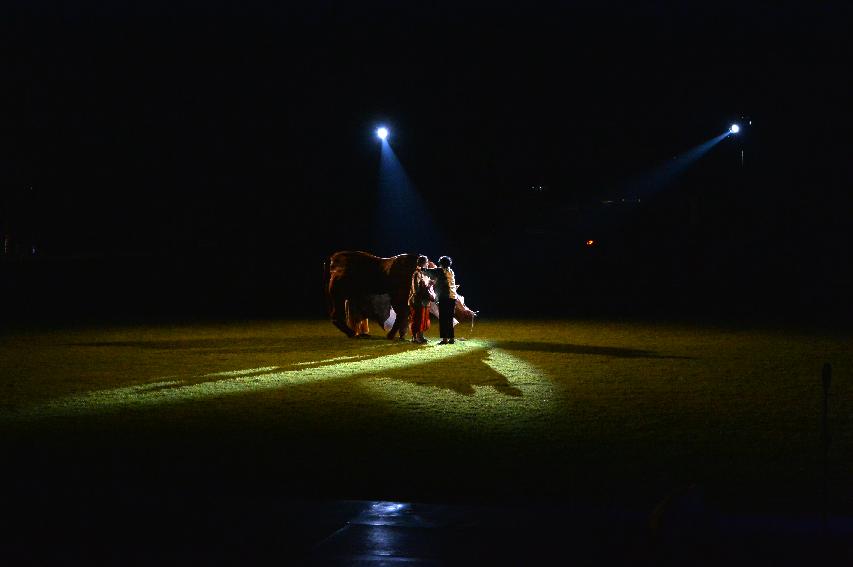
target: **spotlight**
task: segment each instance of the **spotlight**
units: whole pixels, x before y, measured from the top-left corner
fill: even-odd
[[[384,127],[381,127],[377,129],[376,133],[377,137],[383,140],[384,140],[388,137],[389,133],[388,129]]]
[[[729,130],[729,132],[733,134],[737,134],[740,130],[740,126],[737,124],[732,124]]]

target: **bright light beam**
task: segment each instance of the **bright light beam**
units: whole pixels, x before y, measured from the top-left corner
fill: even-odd
[[[740,129],[740,126],[737,124],[732,124],[729,130],[729,131],[731,134],[735,134],[739,133]]]
[[[372,250],[380,256],[390,256],[404,252],[415,253],[426,253],[429,249],[436,250],[446,249],[442,231],[435,223],[426,201],[411,181],[389,142],[383,139],[381,146],[377,199],[375,206],[376,219],[371,224]],[[381,137],[378,129],[377,136]]]
[[[729,135],[732,130],[729,130],[688,150],[687,151],[664,162],[656,168],[633,181],[629,186],[629,190],[625,194],[634,197],[647,197],[651,194],[660,190],[671,183],[687,170],[691,166]]]
[[[452,349],[434,347],[397,352],[374,358],[335,362],[345,357],[316,361],[319,365],[287,370],[277,367],[265,367],[208,374],[209,378],[224,378],[204,382],[176,379],[106,390],[99,390],[52,400],[39,405],[14,409],[10,412],[0,411],[0,425],[9,420],[35,420],[47,417],[70,416],[124,411],[168,404],[223,398],[234,395],[258,393],[301,384],[315,384],[323,381],[338,380],[356,377],[380,377],[384,373],[419,365],[434,365],[440,361],[461,355],[487,351],[492,348],[491,342],[472,339],[458,344]]]
[[[379,127],[376,131],[376,133],[377,137],[384,141],[385,140],[386,140],[389,134],[389,130],[385,127]]]

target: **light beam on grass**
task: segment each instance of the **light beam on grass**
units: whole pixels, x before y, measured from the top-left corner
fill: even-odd
[[[225,377],[232,377],[243,376],[262,373],[265,372],[278,369],[280,367],[274,366],[270,367],[263,367],[254,369],[231,371],[227,371],[212,373],[204,375],[206,377],[216,377],[220,376]]]
[[[483,363],[506,379],[510,386],[520,391],[521,396],[509,396],[488,385],[473,385],[474,395],[464,395],[448,390],[436,388],[425,390],[422,386],[408,382],[385,377],[370,381],[364,385],[375,393],[397,401],[406,401],[407,407],[431,410],[438,406],[444,409],[440,416],[449,418],[473,412],[479,417],[490,417],[490,423],[504,423],[511,425],[521,412],[541,413],[549,408],[553,401],[553,388],[552,383],[539,368],[501,349],[492,348],[487,350],[487,357]]]
[[[327,359],[319,361],[308,361],[304,362],[294,363],[294,365],[299,366],[314,365],[323,364],[331,362],[336,362],[342,360],[350,360],[354,359],[363,358],[368,355],[355,355],[353,356],[346,356],[336,357],[331,359]]]
[[[92,392],[63,398],[29,408],[23,408],[6,415],[13,418],[32,418],[80,415],[138,409],[160,405],[203,400],[233,395],[257,393],[296,385],[343,379],[359,376],[381,375],[386,372],[418,365],[432,363],[490,348],[488,341],[468,340],[449,347],[419,348],[367,359],[338,362],[343,357],[311,362],[317,366],[282,371],[279,367],[265,367],[213,373],[199,377],[215,379],[200,382],[172,379],[134,386]],[[523,401],[534,408],[551,392],[542,390],[541,380],[536,381],[539,373],[533,366],[502,351],[490,350],[484,363],[503,375],[531,399]]]

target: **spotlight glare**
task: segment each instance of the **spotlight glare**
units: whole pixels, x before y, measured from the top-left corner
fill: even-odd
[[[740,126],[737,124],[732,124],[729,131],[733,134],[737,134],[740,130]]]
[[[384,140],[388,137],[389,133],[388,129],[384,127],[381,127],[377,129],[376,133],[377,135],[380,139]]]

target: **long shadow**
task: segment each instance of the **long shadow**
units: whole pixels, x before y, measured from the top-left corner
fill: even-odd
[[[64,346],[77,346],[97,348],[135,348],[153,350],[181,350],[214,351],[220,353],[273,352],[296,352],[340,350],[342,342],[340,337],[331,338],[305,337],[281,338],[239,337],[219,337],[211,338],[164,340],[112,341],[80,342],[65,343]]]
[[[473,396],[475,392],[475,386],[483,387],[487,386],[495,389],[498,393],[512,397],[522,397],[522,391],[508,381],[506,377],[495,371],[484,362],[488,355],[487,349],[455,357],[453,364],[458,366],[479,365],[474,379],[469,373],[465,373],[465,377],[450,377],[438,372],[423,374],[419,372],[414,377],[412,369],[402,369],[391,372],[383,372],[383,375],[398,381],[406,382],[418,386],[447,390],[466,396]],[[426,364],[425,369],[430,370],[430,366]]]
[[[173,383],[157,384],[142,388],[146,392],[150,392],[181,389],[188,386],[234,380],[238,378],[243,379],[248,379],[273,373],[312,368],[320,368],[346,362],[364,361],[381,358],[387,355],[386,351],[373,353],[352,355],[351,360],[345,360],[335,359],[327,361],[305,362],[292,362],[279,365],[270,370],[261,370],[254,372],[247,372],[236,375],[228,371],[191,376],[178,380]],[[419,348],[416,346],[402,345],[407,350],[413,350]]]
[[[551,342],[527,341],[499,341],[492,343],[494,347],[512,351],[529,351],[566,354],[593,355],[606,356],[620,358],[640,358],[693,360],[695,357],[662,355],[653,351],[615,347],[584,345],[579,345]]]

